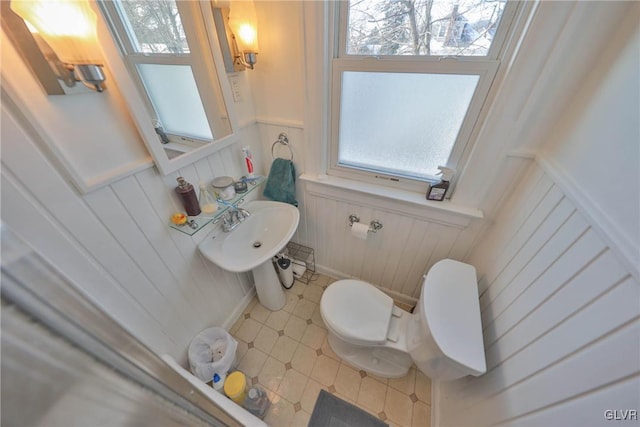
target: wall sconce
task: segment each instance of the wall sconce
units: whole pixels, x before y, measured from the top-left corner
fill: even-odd
[[[238,63],[245,68],[253,69],[257,61],[258,48],[257,25],[257,20],[255,8],[253,1],[243,1],[233,1],[230,6],[229,17],[228,22],[232,32],[233,47],[234,55],[234,62]]]
[[[34,53],[25,53],[25,49],[32,49],[34,43],[25,42],[24,25],[28,28],[37,46],[58,79],[63,81],[65,86],[71,88],[79,81],[97,92],[103,92],[105,78],[98,52],[96,28],[97,17],[85,0],[11,0],[10,9],[25,22],[22,26],[15,19],[7,18],[8,24],[3,17],[3,27],[9,24],[9,31],[22,33],[18,36],[14,33],[11,40],[20,44],[17,48],[25,58]],[[35,70],[38,66],[30,64],[39,79],[43,70]],[[51,92],[43,82],[43,85],[49,94],[59,94],[55,87]],[[3,6],[3,16],[8,11]]]

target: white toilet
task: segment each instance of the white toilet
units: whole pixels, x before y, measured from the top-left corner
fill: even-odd
[[[419,301],[413,314],[396,307],[390,297],[372,285],[358,280],[341,280],[333,283],[324,292],[320,304],[322,317],[329,331],[329,343],[336,354],[354,366],[382,377],[396,378],[406,375],[413,362],[424,373],[432,379],[451,380],[468,375],[481,376],[486,369],[475,267],[449,258],[436,263],[425,276]]]

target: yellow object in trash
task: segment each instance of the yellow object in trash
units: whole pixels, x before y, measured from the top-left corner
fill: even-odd
[[[227,396],[235,402],[241,405],[243,404],[246,396],[247,388],[247,384],[245,375],[240,371],[235,371],[227,376],[226,380],[224,384],[224,391]]]

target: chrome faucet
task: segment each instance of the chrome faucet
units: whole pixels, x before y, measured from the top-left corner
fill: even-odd
[[[241,222],[248,218],[251,215],[246,209],[236,206],[233,212],[231,213],[236,216],[237,221]]]
[[[250,213],[246,209],[231,205],[228,210],[222,217],[222,228],[223,232],[229,232],[233,230],[242,222],[250,216]]]

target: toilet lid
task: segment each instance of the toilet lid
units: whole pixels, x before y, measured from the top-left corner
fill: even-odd
[[[393,300],[388,296],[370,284],[357,280],[340,280],[332,284],[324,291],[321,301],[321,315],[328,328],[348,342],[359,344],[385,344],[393,306]]]
[[[466,367],[477,376],[486,371],[486,365],[477,284],[476,269],[471,265],[448,259],[444,259],[432,266],[425,279],[422,291],[424,295],[421,301],[424,314],[432,336],[443,353],[449,358]]]

